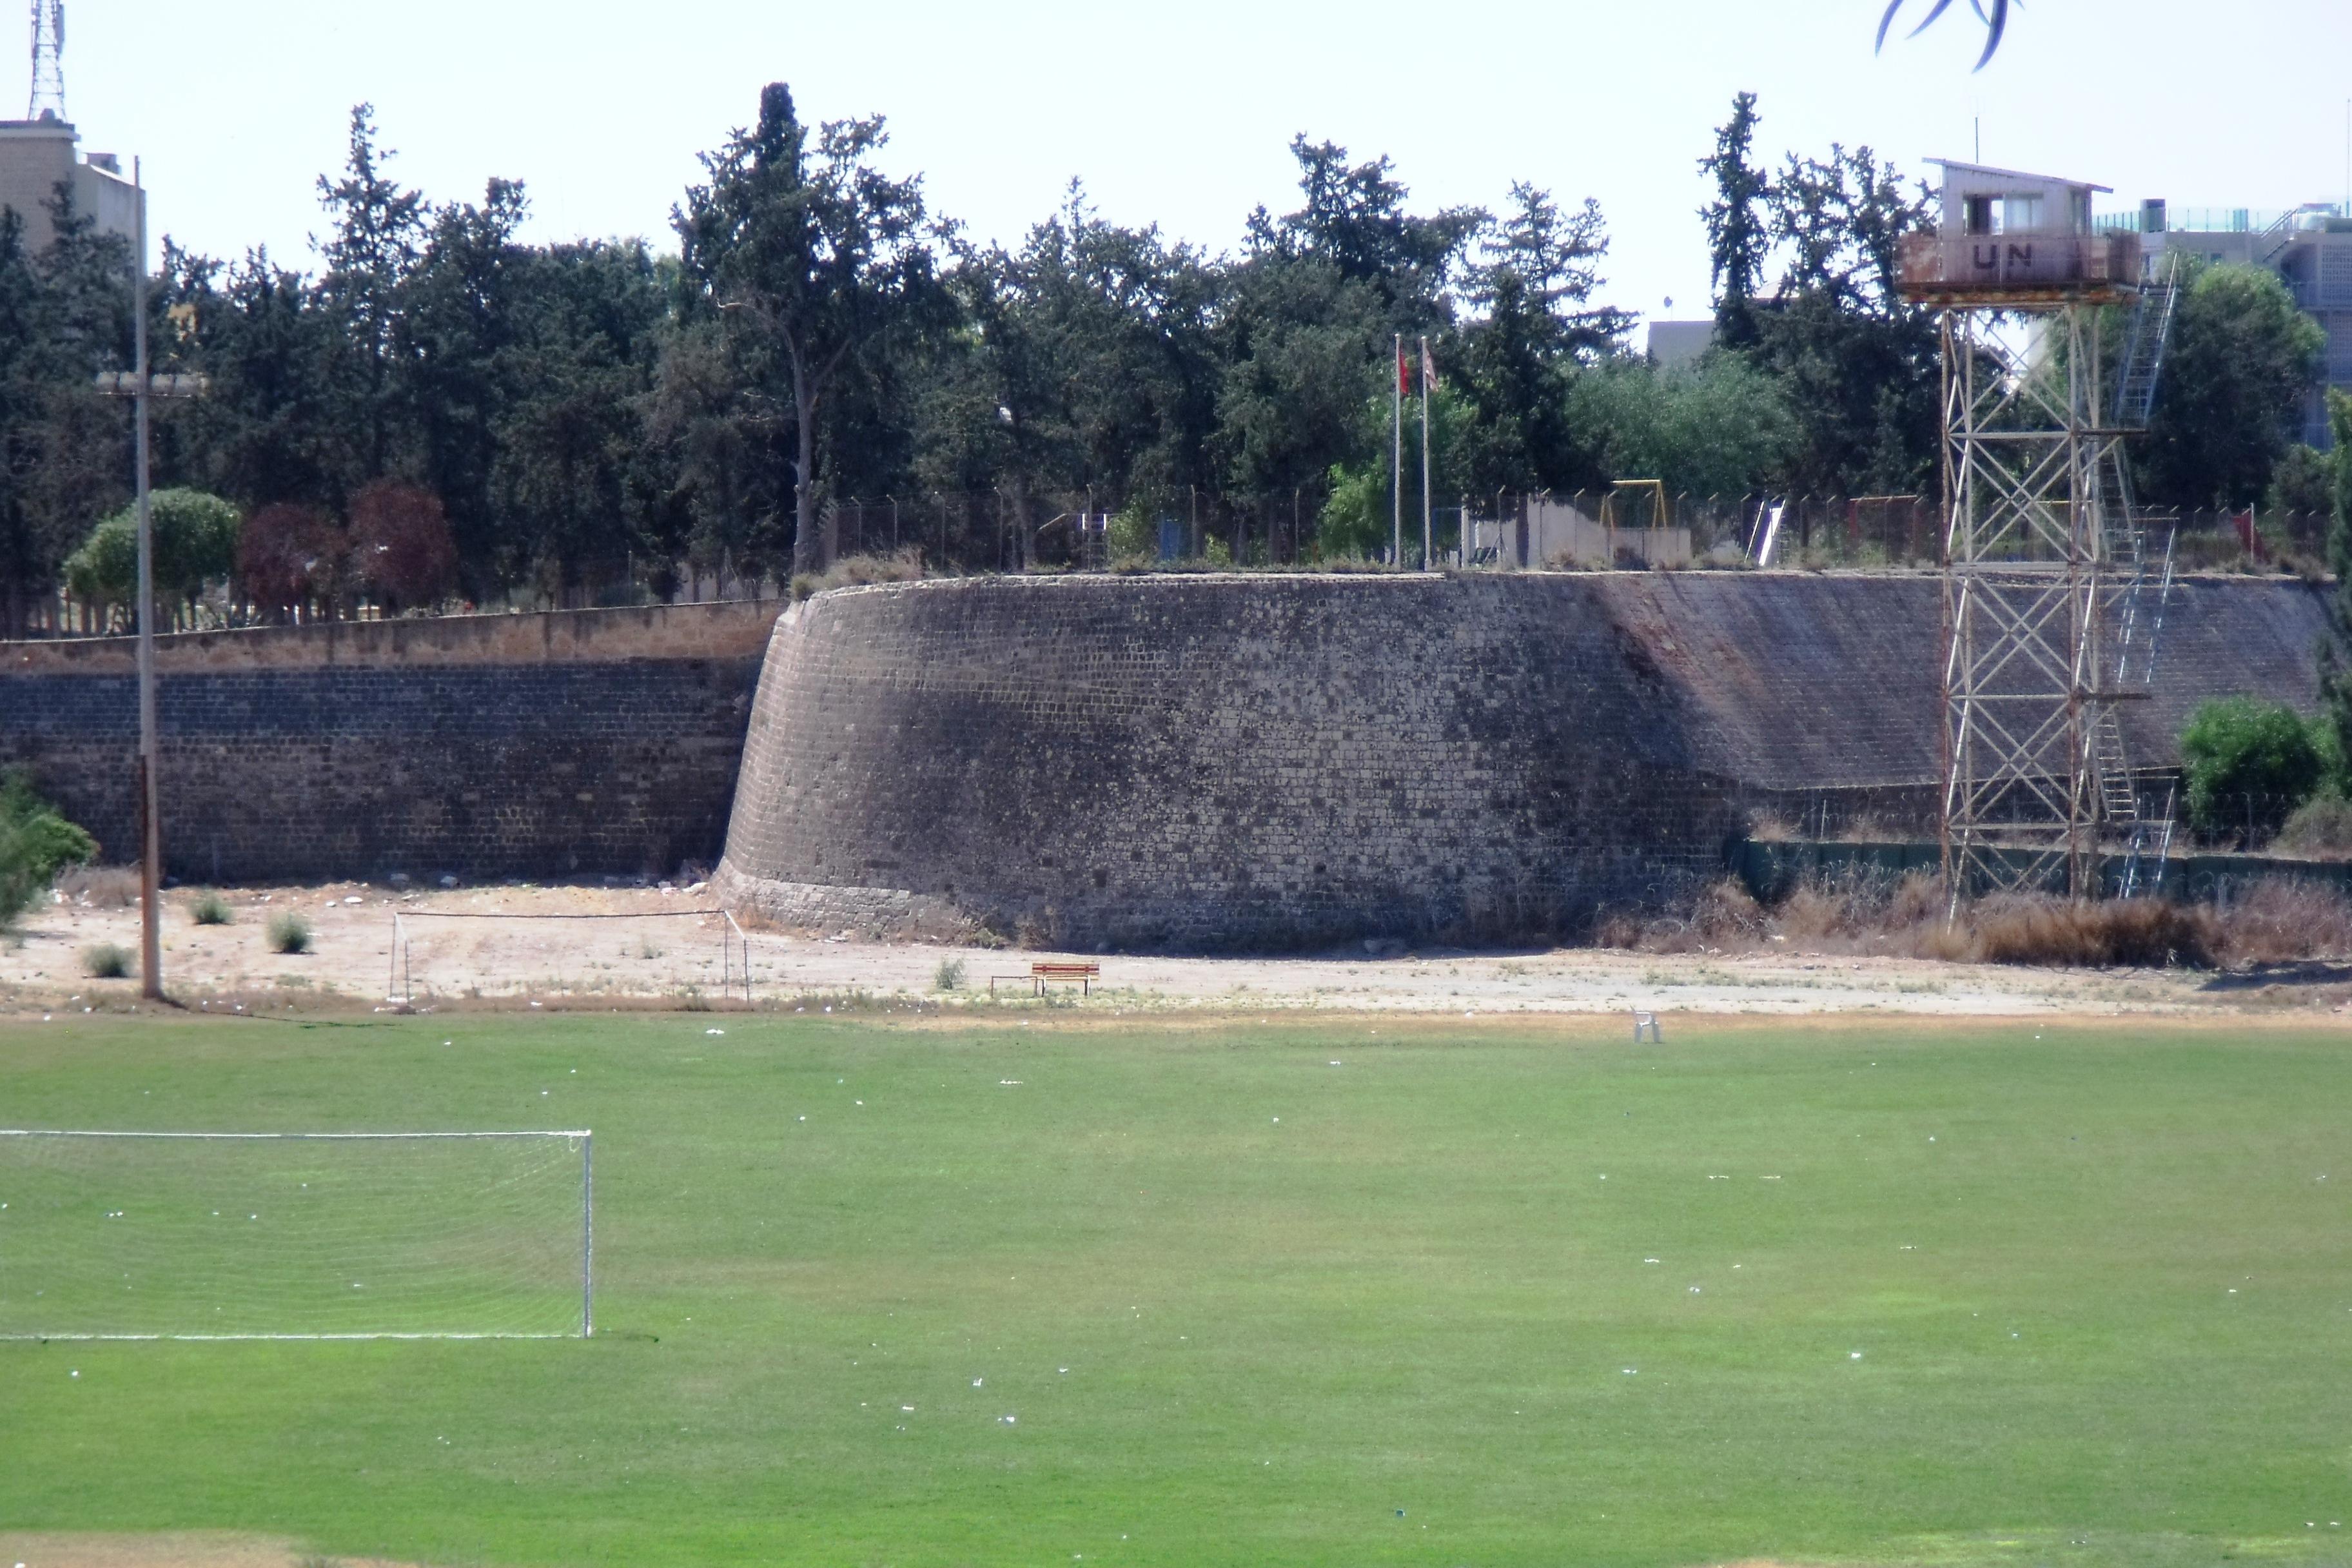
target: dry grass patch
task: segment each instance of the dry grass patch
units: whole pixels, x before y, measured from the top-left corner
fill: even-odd
[[[1736,879],[1725,878],[1701,889],[1683,913],[1643,920],[1615,915],[1596,930],[1596,945],[1656,953],[1803,952],[1832,955],[1878,955],[1969,963],[2078,968],[2217,968],[2228,965],[2352,957],[2352,898],[2329,886],[2265,881],[2210,906],[2153,899],[2092,902],[2042,895],[2005,894],[1962,901],[1955,911],[1939,877],[1916,871],[1898,879],[1851,869],[1806,879],[1772,905],[1760,902]]]
[[[141,879],[137,867],[79,867],[61,874],[55,885],[68,901],[87,907],[101,909],[135,908],[140,901]]]
[[[2301,882],[2266,881],[2236,894],[2217,907],[2230,961],[2237,963],[2273,963],[2352,956],[2352,900],[2333,887]]]

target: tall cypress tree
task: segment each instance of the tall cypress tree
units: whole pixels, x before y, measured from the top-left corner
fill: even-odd
[[[1758,340],[1755,309],[1771,240],[1762,205],[1771,191],[1766,174],[1750,162],[1755,130],[1759,121],[1753,91],[1737,93],[1730,120],[1717,130],[1716,153],[1699,161],[1699,168],[1715,181],[1717,197],[1700,211],[1708,235],[1716,302],[1717,342],[1729,348],[1748,348]]]

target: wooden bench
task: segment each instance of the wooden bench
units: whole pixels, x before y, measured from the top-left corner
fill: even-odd
[[[1031,964],[1027,979],[1033,986],[1033,994],[1042,995],[1049,983],[1055,982],[1080,984],[1083,994],[1090,994],[1090,983],[1100,975],[1100,965],[1095,963],[1037,962]],[[989,979],[990,991],[992,995],[997,980],[1011,981],[1024,976],[992,974]]]

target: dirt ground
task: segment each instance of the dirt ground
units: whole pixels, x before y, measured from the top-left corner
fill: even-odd
[[[1080,955],[870,942],[753,930],[739,942],[705,888],[496,887],[404,891],[357,884],[225,890],[233,920],[221,927],[195,924],[188,891],[167,891],[163,957],[168,992],[189,1007],[352,1010],[489,1005],[709,1005],[742,993],[746,945],[752,999],[761,1005],[833,996],[919,997],[972,1008],[1029,996],[1032,962]],[[2211,1012],[2240,1007],[2327,1014],[2352,1004],[2352,966],[2307,964],[2249,973],[2035,970],[1774,949],[1751,953],[1660,955],[1612,950],[1339,952],[1288,957],[1084,956],[1102,968],[1091,997],[1056,988],[1055,1000],[1092,1010],[1316,1008],[1445,1014],[1587,1014],[1639,1009],[1723,1015],[1875,1011],[1953,1016]],[[19,1012],[122,1005],[136,998],[136,980],[90,980],[84,954],[102,942],[138,950],[137,909],[78,901],[40,906],[0,948],[0,1007]],[[293,956],[270,952],[265,929],[274,913],[298,911],[314,931],[311,952]],[[960,984],[942,989],[942,967],[961,963]]]
[[[311,1564],[331,1564],[331,1568],[398,1568],[395,1564],[377,1560],[319,1558],[278,1539],[223,1531],[194,1531],[153,1533],[15,1532],[0,1530],[0,1568],[305,1568]]]

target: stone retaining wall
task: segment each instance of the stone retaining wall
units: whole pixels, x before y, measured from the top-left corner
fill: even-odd
[[[1754,809],[1798,818],[1826,798],[1897,816],[1934,794],[1940,595],[1933,575],[1752,573],[1449,574],[962,579],[840,590],[796,606],[729,605],[318,626],[161,638],[166,868],[184,880],[662,873],[719,856],[730,896],[794,926],[1024,938],[1076,946],[1222,948],[1312,944],[1360,936],[1491,938],[1575,932],[1603,910],[1670,903],[1712,875]],[[20,763],[120,858],[133,844],[134,657],[128,638],[0,645],[0,766]],[[2146,770],[2174,765],[2173,738],[2196,700],[2241,690],[2313,706],[2325,592],[2287,579],[2187,581],[2166,605],[2157,677],[2125,711],[2134,762]]]
[[[674,872],[683,861],[712,862],[721,847],[761,649],[779,607],[771,602],[357,623],[173,636],[159,639],[159,712],[166,872],[186,881],[256,881],[453,874],[467,879]],[[99,837],[109,858],[128,858],[135,846],[135,643],[109,637],[0,646],[0,763],[29,766],[40,788]]]

